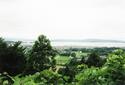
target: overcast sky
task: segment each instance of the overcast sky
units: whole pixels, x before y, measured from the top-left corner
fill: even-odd
[[[125,0],[0,0],[0,36],[10,38],[20,38],[33,39],[37,37],[38,35],[43,34],[47,36],[48,38],[53,39],[84,39],[88,38],[105,39],[112,39],[125,40]]]

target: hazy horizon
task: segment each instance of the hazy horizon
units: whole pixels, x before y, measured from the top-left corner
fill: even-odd
[[[107,42],[120,43],[125,43],[125,40],[109,39],[98,39],[94,38],[96,39],[92,38],[88,38],[84,39],[48,39],[52,42],[104,42],[102,43]],[[4,37],[3,36],[4,40],[9,41],[16,41],[29,42],[33,42],[38,39],[36,38],[37,39],[33,39],[19,38],[10,38]]]
[[[0,36],[3,37],[9,38],[24,39],[35,39],[41,34],[42,34],[46,35],[49,39],[53,40],[54,39],[99,39],[118,40],[122,40],[125,41],[125,4],[124,6],[125,2],[124,0],[10,0],[0,0]]]

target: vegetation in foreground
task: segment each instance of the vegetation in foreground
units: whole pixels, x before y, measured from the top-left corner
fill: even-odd
[[[35,41],[34,44],[30,50],[25,47],[21,46],[21,42],[9,43],[8,43],[1,38],[0,39],[0,85],[125,85],[125,54],[124,49],[110,48],[100,48],[88,49],[82,48],[84,49],[78,49],[74,48],[61,50],[54,49],[51,45],[50,41],[43,35],[42,35],[37,38],[39,39]]]

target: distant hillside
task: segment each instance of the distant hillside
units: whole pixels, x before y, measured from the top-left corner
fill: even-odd
[[[119,40],[110,40],[106,39],[108,40],[104,39],[78,39],[80,40],[74,39],[56,39],[54,40],[50,40],[53,42],[110,42],[121,43],[125,43],[125,41]],[[18,41],[27,42],[31,42],[31,43],[35,41],[36,40],[30,39],[21,39],[9,38],[5,38],[5,40],[10,42],[13,41]]]
[[[77,40],[68,40],[62,39],[64,40],[60,39],[61,40],[57,39],[59,40],[50,40],[53,42],[106,42],[119,43],[125,43],[125,41],[115,40],[110,40],[98,39],[89,39]]]
[[[62,39],[58,40],[60,39],[56,40],[51,40],[51,42],[52,46],[59,47],[61,46],[61,48],[64,47],[69,47],[67,48],[72,47],[77,47],[77,48],[81,47],[79,48],[83,47],[81,48],[86,47],[84,48],[88,47],[86,48],[90,47],[92,48],[95,47],[125,47],[125,41],[115,40],[110,40],[96,39],[90,39],[76,40],[69,40],[71,39],[68,40],[64,39],[66,40]],[[20,39],[5,39],[9,45],[10,44],[11,44],[17,41],[22,41],[22,44],[23,46],[32,47],[33,44],[35,40]]]

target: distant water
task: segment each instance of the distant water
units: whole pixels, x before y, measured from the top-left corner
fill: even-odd
[[[62,42],[51,42],[52,46],[75,46],[88,47],[125,47],[125,43],[111,42],[66,42],[60,41]]]
[[[52,46],[71,46],[71,47],[75,46],[78,47],[76,46],[81,47],[125,47],[125,43],[115,42],[73,42],[59,41],[53,41],[51,42]],[[23,45],[28,46],[26,45],[32,46],[33,44],[33,42],[23,42]]]

